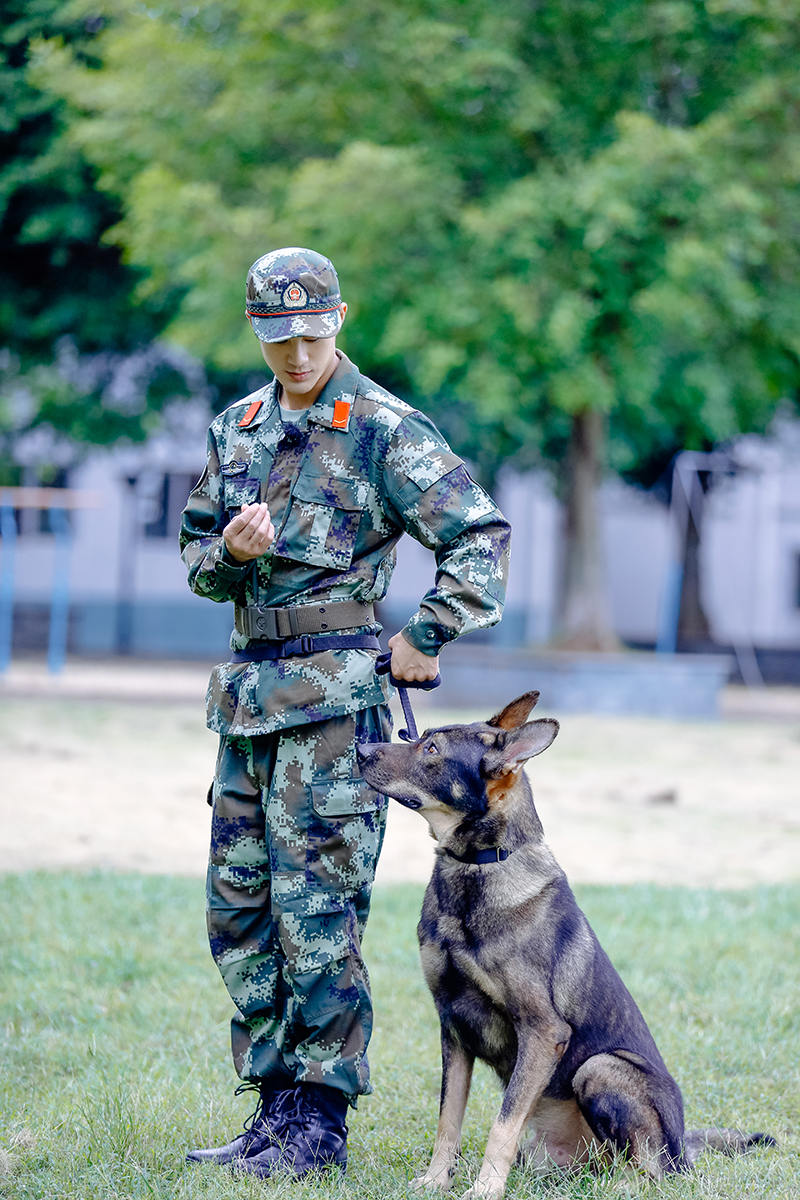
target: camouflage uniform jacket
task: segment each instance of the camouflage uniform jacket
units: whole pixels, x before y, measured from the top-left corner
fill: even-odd
[[[217,601],[278,606],[344,599],[379,601],[385,596],[394,567],[396,543],[405,530],[436,554],[436,582],[402,632],[410,644],[432,656],[462,633],[492,625],[501,618],[511,529],[493,501],[475,482],[428,418],[374,384],[342,354],[339,367],[308,412],[305,433],[281,421],[277,381],[221,412],[209,428],[207,468],[190,497],[182,519],[181,546],[193,591]],[[388,677],[374,675],[374,651],[348,648],[274,661],[224,664],[214,669],[208,691],[208,726],[223,734],[252,736],[354,712],[389,699]],[[267,499],[287,444],[295,443],[283,512],[271,511],[277,534],[268,552],[254,563],[239,564],[228,555],[221,532],[241,505]],[[245,429],[238,423],[257,399],[263,404]],[[234,630],[232,648],[245,649],[248,640]]]

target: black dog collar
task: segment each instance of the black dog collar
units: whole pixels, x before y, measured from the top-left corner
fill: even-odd
[[[485,849],[468,851],[465,855],[459,855],[446,848],[444,853],[461,862],[474,865],[482,865],[503,862],[508,858],[511,852],[503,847],[494,847]]]

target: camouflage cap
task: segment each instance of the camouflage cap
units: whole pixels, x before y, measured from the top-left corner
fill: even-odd
[[[326,338],[335,336],[341,328],[343,317],[339,310],[342,303],[337,275],[332,263],[322,255],[305,248],[289,247],[272,251],[257,259],[248,272],[246,290],[246,313],[258,338],[265,343],[279,342],[294,337]]]

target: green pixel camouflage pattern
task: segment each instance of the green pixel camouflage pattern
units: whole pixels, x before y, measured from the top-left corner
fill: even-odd
[[[238,564],[227,555],[221,531],[241,505],[265,499],[274,462],[287,446],[287,428],[281,420],[275,381],[221,413],[209,428],[208,464],[182,515],[181,546],[193,591],[217,601],[278,606],[342,599],[379,600],[385,596],[394,568],[396,543],[405,531],[436,553],[436,580],[402,633],[411,644],[431,656],[461,634],[490,626],[500,619],[506,587],[510,528],[491,498],[475,483],[429,419],[363,376],[343,354],[336,372],[308,412],[305,431],[290,434],[305,439],[287,507],[278,517],[275,542],[256,564]],[[208,725],[220,733],[254,735],[314,722],[381,703],[390,695],[387,679],[373,674],[374,654],[366,650],[344,650],[257,664],[222,664],[212,675],[208,698]],[[333,427],[335,402],[347,404],[346,428]],[[237,424],[255,400],[263,401],[257,414],[245,430]],[[231,647],[244,649],[247,640],[234,632]]]
[[[269,1079],[278,1087],[306,1081],[335,1087],[352,1097],[370,1090],[367,1051],[373,1024],[368,974],[361,955],[361,942],[368,915],[372,883],[385,828],[386,801],[360,779],[355,756],[355,744],[391,740],[391,719],[385,705],[274,734],[221,738],[213,795],[212,841],[207,886],[209,940],[212,952],[237,1011],[232,1023],[232,1048],[237,1071],[243,1079]]]

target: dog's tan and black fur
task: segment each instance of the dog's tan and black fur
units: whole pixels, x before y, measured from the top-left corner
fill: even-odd
[[[656,1177],[690,1169],[700,1152],[709,1146],[733,1155],[771,1137],[728,1130],[684,1131],[683,1101],[640,1011],[592,931],[544,838],[523,764],[549,746],[560,728],[554,719],[525,722],[539,695],[534,691],[519,698],[486,723],[427,730],[416,743],[363,746],[359,751],[362,774],[371,786],[424,815],[439,846],[418,929],[423,969],[440,1017],[442,1052],[440,1116],[432,1162],[416,1185],[446,1189],[454,1178],[474,1059],[482,1059],[495,1069],[506,1089],[471,1196],[499,1196],[516,1156],[544,1170],[582,1163],[595,1154],[619,1154]]]

